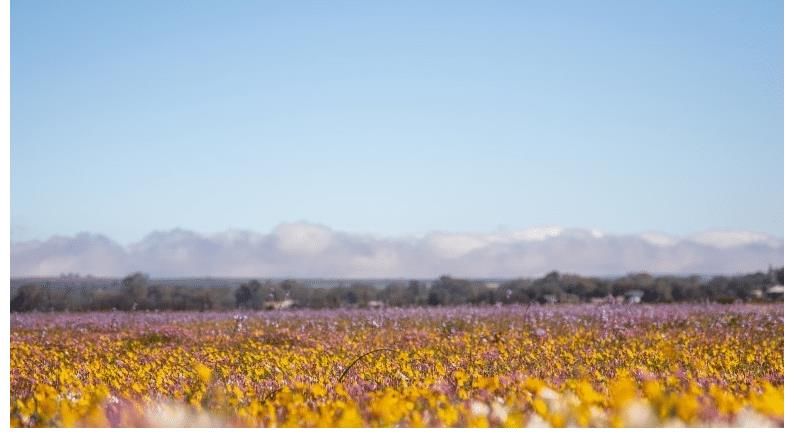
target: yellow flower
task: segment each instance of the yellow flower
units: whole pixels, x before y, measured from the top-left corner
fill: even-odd
[[[200,380],[204,383],[209,383],[212,375],[212,370],[205,365],[201,363],[196,363],[195,370]]]

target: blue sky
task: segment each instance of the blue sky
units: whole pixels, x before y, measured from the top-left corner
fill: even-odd
[[[219,232],[230,228],[266,231],[283,222],[305,220],[352,232],[399,235],[431,231],[476,232],[549,225],[589,228],[615,233],[658,231],[681,235],[711,229],[741,229],[783,236],[783,2],[764,1],[450,2],[157,1],[109,2],[24,0],[12,2],[12,82],[11,213],[13,242],[90,230],[129,243],[154,230],[179,227],[201,232]]]

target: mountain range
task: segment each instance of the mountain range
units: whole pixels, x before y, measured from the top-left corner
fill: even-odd
[[[783,240],[766,234],[744,231],[711,231],[680,237],[662,233],[610,234],[595,230],[554,227],[539,227],[487,233],[435,232],[411,236],[387,237],[338,231],[326,226],[307,222],[283,223],[268,233],[234,230],[212,234],[202,234],[182,229],[153,232],[138,242],[123,245],[103,235],[85,232],[70,236],[55,236],[43,241],[13,242],[11,246],[11,277],[51,276],[69,273],[99,276],[121,276],[134,271],[146,272],[154,277],[180,277],[203,276],[227,277],[402,278],[430,278],[445,274],[466,277],[533,277],[554,270],[588,275],[607,276],[639,271],[657,274],[730,274],[764,270],[770,265],[783,265]]]

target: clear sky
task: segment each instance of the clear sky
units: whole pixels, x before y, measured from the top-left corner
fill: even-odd
[[[783,236],[783,4],[777,1],[609,1],[483,2],[131,1],[12,1],[12,162],[11,199],[12,241],[91,230],[123,242],[136,241],[152,230],[180,227],[202,232],[219,232],[231,228],[267,231],[282,222],[307,220],[351,232],[398,235],[432,231],[486,231],[548,225],[589,228],[616,233],[658,231],[681,235],[711,229],[741,229]]]

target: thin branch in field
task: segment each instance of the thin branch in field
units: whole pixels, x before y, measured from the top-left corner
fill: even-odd
[[[272,400],[276,395],[278,392],[282,390],[282,387],[277,387],[277,388],[270,392],[265,398],[266,401]]]
[[[341,382],[352,367],[359,361],[365,357],[372,354],[379,352],[386,351],[393,352],[397,353],[398,351],[393,349],[387,348],[380,348],[368,352],[363,354],[356,358],[353,362],[349,364],[337,380],[337,382]]]

